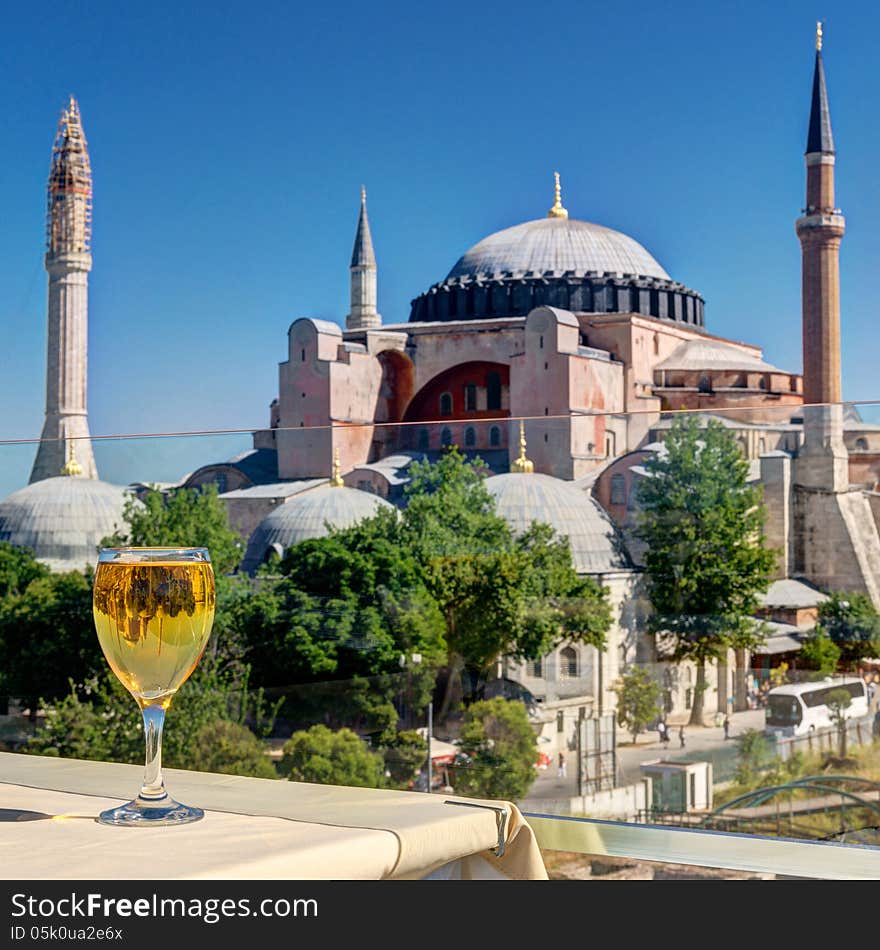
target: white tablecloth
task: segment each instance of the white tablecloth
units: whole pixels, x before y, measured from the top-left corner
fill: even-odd
[[[133,798],[144,774],[139,766],[0,753],[0,848],[10,859],[0,863],[0,877],[26,880],[49,879],[304,879],[471,878],[546,879],[546,871],[531,829],[513,803],[418,793],[319,785],[174,770],[164,773],[169,793],[178,800],[206,809],[204,820],[180,827],[122,828],[103,826],[94,820],[99,811]],[[504,810],[504,853],[500,858],[491,853],[498,845],[497,807]],[[491,806],[465,808],[452,802]]]

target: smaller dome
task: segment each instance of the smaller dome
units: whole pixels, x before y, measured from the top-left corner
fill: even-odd
[[[535,522],[547,523],[561,536],[568,536],[574,567],[579,574],[595,574],[628,569],[631,565],[619,535],[607,513],[589,494],[560,479],[545,474],[525,473],[507,473],[486,478],[485,486],[495,500],[497,512],[518,536],[523,533]]]
[[[123,510],[125,503],[132,495],[128,489],[97,480],[78,476],[57,476],[35,482],[11,494],[0,503],[0,541],[31,549],[38,559],[55,571],[78,570],[95,565],[101,540],[124,525]]]
[[[263,519],[251,534],[241,569],[251,574],[265,561],[268,554],[273,551],[282,555],[288,548],[307,539],[325,537],[332,528],[344,529],[372,516],[381,508],[393,509],[395,507],[376,494],[342,486],[325,485],[302,492],[274,509]]]

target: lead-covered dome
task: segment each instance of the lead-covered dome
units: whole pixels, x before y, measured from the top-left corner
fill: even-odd
[[[497,512],[517,535],[524,533],[534,522],[548,523],[560,536],[568,536],[575,571],[582,574],[597,574],[625,570],[631,565],[619,534],[609,516],[589,494],[560,479],[545,474],[512,472],[486,478],[485,486],[494,499]]]
[[[447,276],[447,280],[485,275],[500,276],[562,276],[569,272],[583,274],[589,271],[670,280],[669,275],[650,253],[634,239],[622,233],[590,222],[558,217],[549,217],[527,222],[493,233],[476,244],[459,259]]]
[[[37,481],[11,494],[0,503],[0,540],[32,550],[38,559],[55,571],[78,570],[95,565],[100,541],[124,526],[123,511],[126,500],[133,496],[130,491],[122,487],[87,477],[62,475]]]
[[[426,322],[526,316],[534,308],[546,306],[583,313],[633,313],[665,319],[697,328],[704,326],[704,301],[700,295],[672,278],[644,246],[627,234],[590,222],[570,218],[561,204],[558,184],[555,204],[546,218],[532,220],[495,232],[478,242],[461,256],[445,278],[412,301],[410,322]]]
[[[344,529],[372,516],[382,508],[394,510],[394,506],[377,495],[357,489],[327,484],[303,492],[275,508],[260,522],[250,537],[241,570],[252,574],[273,552],[282,557],[288,548],[307,539],[325,537],[331,528]]]

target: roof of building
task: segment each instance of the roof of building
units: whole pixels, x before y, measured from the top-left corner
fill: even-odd
[[[218,496],[225,500],[267,498],[286,498],[325,484],[329,481],[325,478],[315,478],[254,485],[229,491]]]
[[[764,621],[764,626],[768,634],[765,641],[751,650],[752,654],[772,655],[800,650],[803,645],[802,632],[798,627],[788,624],[770,621]]]
[[[251,535],[241,567],[243,571],[252,572],[260,566],[271,551],[283,554],[289,547],[308,539],[326,536],[330,530],[349,527],[373,515],[381,508],[393,510],[393,506],[377,495],[356,489],[328,484],[293,496],[290,500],[273,509],[260,523]]]
[[[512,472],[486,478],[485,486],[495,500],[497,511],[517,534],[525,532],[534,522],[549,523],[560,536],[568,536],[575,570],[580,574],[599,574],[629,569],[631,564],[619,534],[610,518],[597,502],[586,492],[574,487],[571,483],[541,473],[518,473]]]
[[[396,453],[381,458],[375,462],[356,465],[348,474],[355,472],[374,472],[383,476],[390,485],[404,484],[410,481],[410,477],[407,473],[408,466],[414,461],[422,461],[428,457],[425,453],[413,451]]]
[[[376,260],[369,225],[366,206],[366,190],[362,187],[361,194],[361,204],[358,225],[351,260],[351,267],[365,266],[376,267]]]
[[[784,372],[769,363],[738,348],[714,340],[702,339],[684,341],[665,359],[657,364],[655,369],[664,370],[735,370],[759,372]]]
[[[759,596],[759,602],[761,606],[768,609],[777,608],[786,608],[793,609],[814,607],[828,600],[828,596],[808,583],[790,578],[783,578],[772,583],[767,592]]]
[[[87,566],[95,566],[100,541],[123,525],[123,506],[132,493],[124,487],[81,476],[57,476],[35,482],[7,496],[0,504],[0,541],[31,549],[37,558],[54,570],[81,570]]]
[[[469,249],[452,268],[446,279],[489,274],[519,276],[529,274],[536,276],[563,276],[567,271],[581,275],[590,270],[599,274],[611,273],[670,280],[669,275],[646,249],[631,237],[600,225],[570,218],[548,217],[522,223],[491,234]]]

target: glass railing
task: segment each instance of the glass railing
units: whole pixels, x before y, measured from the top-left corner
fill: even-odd
[[[67,451],[67,472],[28,484],[38,444],[0,441],[0,748],[7,751],[136,762],[144,755],[135,704],[109,673],[91,621],[93,570],[101,544],[208,546],[218,583],[214,629],[203,658],[170,706],[163,753],[168,766],[270,778],[382,787],[512,801],[526,814],[539,837],[551,877],[735,876],[875,876],[880,863],[880,712],[880,532],[880,404],[801,408],[769,401],[758,408],[633,414],[570,413],[511,418],[504,410],[460,411],[455,418],[192,434],[96,435],[90,440],[100,482],[76,473],[90,453],[84,442]]]

